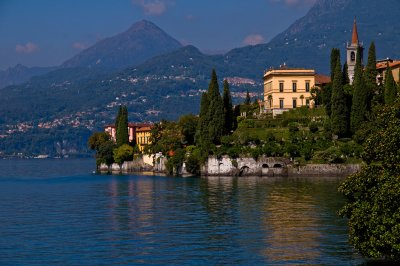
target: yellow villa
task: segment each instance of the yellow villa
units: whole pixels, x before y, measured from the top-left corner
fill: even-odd
[[[302,106],[308,106],[312,105],[311,98],[311,88],[315,86],[315,71],[311,69],[298,69],[283,67],[279,69],[271,69],[265,72],[264,77],[264,101],[266,112],[272,112],[274,116],[290,109]]]
[[[138,123],[129,123],[128,126],[129,142],[131,142],[135,141],[140,151],[143,151],[146,144],[151,144],[150,140],[152,124]],[[109,134],[112,140],[116,141],[116,130],[115,125],[106,125],[105,128],[105,132]]]

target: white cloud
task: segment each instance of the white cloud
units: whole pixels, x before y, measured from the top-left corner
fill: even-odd
[[[25,44],[17,44],[15,48],[15,51],[18,53],[23,53],[28,54],[33,53],[39,50],[39,48],[35,43],[29,42]]]
[[[263,43],[265,41],[262,35],[258,34],[250,34],[243,40],[243,44],[248,45],[255,45]]]
[[[85,43],[80,42],[76,42],[72,44],[72,47],[75,49],[79,50],[83,50],[87,48],[89,46]]]
[[[161,15],[166,12],[168,6],[173,4],[174,2],[171,0],[132,0],[133,4],[140,7],[143,11],[145,15],[150,15],[154,16]]]

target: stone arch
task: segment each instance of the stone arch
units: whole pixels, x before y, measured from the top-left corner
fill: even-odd
[[[274,168],[283,168],[283,165],[280,163],[275,163],[273,167]]]
[[[262,166],[263,170],[265,168],[269,168],[268,164],[264,163]]]
[[[245,165],[246,166],[242,166],[240,169],[239,176],[243,176],[243,174],[246,174],[249,170],[250,168],[249,167]]]

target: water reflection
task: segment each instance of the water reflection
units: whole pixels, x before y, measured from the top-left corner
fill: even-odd
[[[270,260],[274,262],[279,261],[284,261],[294,263],[301,261],[313,261],[320,256],[319,246],[320,247],[319,239],[322,233],[319,232],[320,224],[316,215],[318,211],[316,205],[317,204],[313,198],[304,187],[297,187],[297,190],[289,190],[276,183],[266,196],[264,203],[265,216],[262,217],[265,228],[267,228],[267,234],[265,238],[266,247],[265,245],[264,255]]]
[[[239,264],[248,260],[258,263],[295,263],[306,262],[321,263],[326,261],[326,255],[330,253],[330,260],[342,262],[350,258],[357,259],[346,243],[345,222],[337,223],[339,219],[335,213],[339,205],[331,203],[337,201],[335,187],[330,184],[301,181],[290,181],[283,179],[268,179],[256,177],[237,178],[223,177],[196,179],[156,178],[113,177],[108,184],[108,209],[112,234],[108,240],[114,244],[113,256],[127,256],[135,258],[130,262],[138,263],[150,260],[156,263],[164,262],[166,251],[169,258],[187,263],[197,259],[210,262]]]

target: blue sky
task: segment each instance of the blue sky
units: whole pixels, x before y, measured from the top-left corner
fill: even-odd
[[[95,43],[100,39],[111,36],[126,30],[134,23],[142,19],[150,20],[183,44],[190,44],[194,45],[204,52],[212,53],[223,52],[246,45],[267,42],[286,28],[297,19],[305,15],[315,0],[0,0],[0,70],[19,63],[29,66],[51,66],[60,64],[83,49]]]

